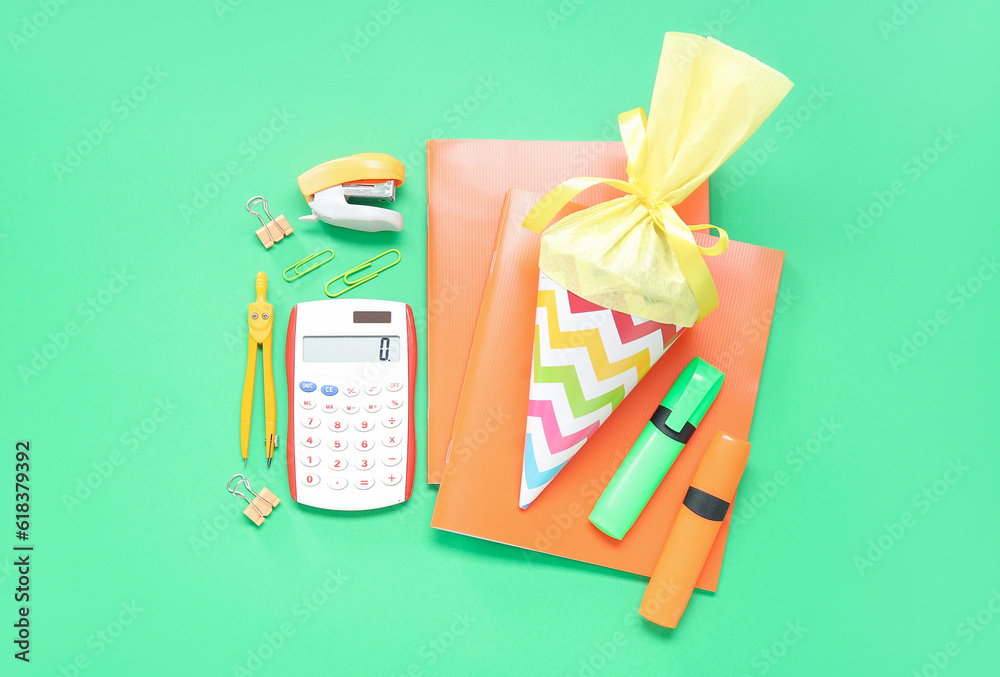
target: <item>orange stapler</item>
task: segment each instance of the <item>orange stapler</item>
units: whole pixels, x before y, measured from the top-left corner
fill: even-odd
[[[311,209],[311,214],[299,218],[304,221],[320,221],[337,226],[366,232],[387,231],[400,231],[404,225],[402,215],[392,210],[371,205],[349,203],[347,198],[355,198],[391,202],[395,200],[396,187],[404,182],[405,170],[401,162],[388,154],[378,153],[362,153],[326,162],[307,171],[298,178],[299,186]]]

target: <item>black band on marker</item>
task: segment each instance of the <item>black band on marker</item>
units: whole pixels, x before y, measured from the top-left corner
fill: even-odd
[[[730,505],[729,503],[712,495],[691,486],[688,491],[682,504],[700,517],[712,521],[720,522],[724,519]]]
[[[677,432],[669,428],[666,423],[667,419],[670,415],[672,410],[660,404],[650,419],[650,421],[660,432],[682,444],[686,444],[697,428],[689,422],[686,422],[681,431]]]

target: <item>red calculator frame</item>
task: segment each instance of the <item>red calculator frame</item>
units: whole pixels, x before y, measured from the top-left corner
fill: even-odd
[[[412,491],[416,462],[416,443],[414,413],[414,401],[417,370],[418,352],[414,316],[409,305],[404,303],[406,310],[406,324],[408,348],[407,358],[408,362],[407,368],[409,381],[408,388],[409,399],[408,404],[408,437],[406,466],[407,474],[404,503],[409,500]],[[290,493],[293,500],[298,501],[296,477],[294,423],[295,391],[294,359],[297,309],[297,304],[290,312],[286,337],[285,356],[288,396],[288,422],[286,440],[286,454]]]

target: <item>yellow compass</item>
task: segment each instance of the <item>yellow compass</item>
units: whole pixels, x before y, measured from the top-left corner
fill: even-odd
[[[249,330],[247,367],[242,396],[241,415],[241,451],[245,466],[247,462],[258,346],[262,346],[263,354],[265,425],[267,467],[270,467],[274,450],[278,445],[278,438],[276,432],[276,408],[272,361],[272,344],[273,306],[266,301],[267,277],[264,272],[258,272],[256,279],[256,301],[249,304],[248,313]]]

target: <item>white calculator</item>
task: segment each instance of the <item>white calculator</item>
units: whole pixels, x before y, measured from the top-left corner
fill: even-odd
[[[417,349],[413,311],[404,303],[378,300],[336,299],[299,303],[290,311],[286,347],[289,415],[286,448],[291,498],[302,504],[325,509],[349,511],[375,509],[405,502],[411,495],[415,465],[415,443],[413,404],[417,362]]]

